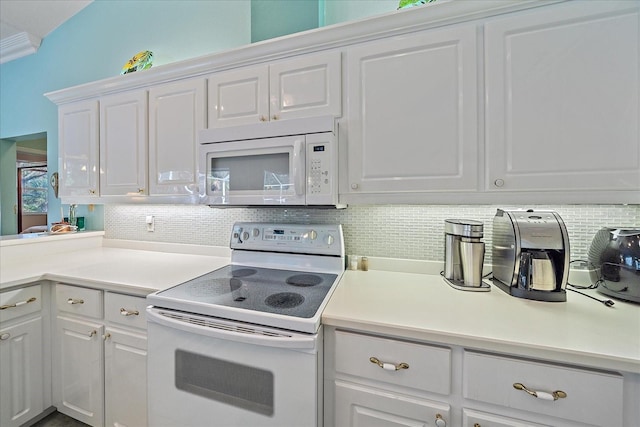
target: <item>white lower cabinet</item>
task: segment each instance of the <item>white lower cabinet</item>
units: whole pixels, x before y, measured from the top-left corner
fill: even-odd
[[[0,293],[0,427],[16,427],[24,424],[42,412],[49,405],[50,395],[47,395],[45,385],[49,385],[45,379],[49,371],[43,354],[45,325],[43,318],[49,310],[43,311],[42,292],[41,284],[16,290]]]
[[[144,316],[145,298],[107,292],[62,284],[56,284],[56,327],[53,357],[54,361],[53,380],[54,403],[59,411],[92,426],[127,426],[132,427],[147,426],[146,369],[146,320]]]
[[[431,426],[444,427],[450,424],[450,406],[447,402],[450,390],[451,374],[450,350],[446,348],[337,330],[331,330],[327,339],[328,344],[325,350],[325,378],[326,382],[325,399],[325,426]]]
[[[520,420],[514,418],[501,416],[489,413],[479,411],[471,410],[464,408],[462,414],[462,426],[465,427],[543,427],[542,424],[533,423]]]

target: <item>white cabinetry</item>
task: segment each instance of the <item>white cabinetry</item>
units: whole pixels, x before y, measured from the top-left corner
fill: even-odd
[[[580,2],[533,9],[490,20],[485,26],[486,102],[486,190],[496,192],[521,191],[529,192],[540,191],[552,192],[630,190],[637,192],[640,187],[639,103],[640,55],[638,47],[640,38],[640,2]],[[640,201],[638,192],[634,202]]]
[[[339,330],[329,334],[326,357],[325,426],[357,426],[386,425],[409,426],[421,425],[434,426],[446,426],[450,419],[450,407],[446,400],[450,391],[451,363],[450,349],[347,332]]]
[[[50,383],[45,379],[50,373],[50,368],[45,362],[44,343],[45,325],[43,318],[49,310],[43,310],[43,293],[42,286],[38,284],[16,290],[0,293],[0,424],[4,427],[16,427],[24,424],[42,412],[50,403],[50,395],[46,395],[46,388]]]
[[[179,195],[198,194],[198,167],[197,132],[206,127],[206,79],[190,79],[182,81],[153,87],[149,90],[149,195]]]
[[[59,173],[59,197],[75,196],[88,197],[99,197],[99,128],[98,123],[99,109],[97,100],[88,100],[60,106],[58,114],[59,137],[58,146],[59,163],[58,167]]]
[[[268,65],[259,65],[217,73],[208,77],[209,94],[208,127],[212,128],[257,123],[261,121],[277,120],[318,115],[332,115],[337,117],[341,115],[341,55],[339,51],[304,55],[295,58],[275,62]]]
[[[100,196],[147,194],[147,154],[148,132],[147,109],[147,90],[120,93],[100,98]]]
[[[146,373],[146,322],[144,316],[144,298],[105,292],[100,290],[57,284],[56,289],[57,314],[53,356],[54,363],[53,378],[54,402],[59,411],[92,426],[145,426],[147,422]]]
[[[401,193],[412,194],[426,192],[475,191],[479,189],[478,178],[477,46],[475,25],[464,25],[446,29],[424,31],[366,43],[347,48],[346,53],[348,84],[347,169],[341,180],[341,195],[361,195],[359,200],[388,202],[403,201]],[[372,199],[362,199],[365,194],[379,194]]]

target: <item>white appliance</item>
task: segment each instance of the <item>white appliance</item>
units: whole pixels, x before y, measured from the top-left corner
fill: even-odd
[[[338,154],[336,124],[335,117],[323,116],[269,122],[250,125],[203,130],[199,132],[200,152],[200,202],[213,206],[273,206],[302,205],[344,207],[338,203]]]
[[[150,426],[261,426],[322,426],[322,336],[321,314],[344,271],[345,260],[342,227],[338,225],[278,225],[259,223],[235,223],[231,238],[232,257],[229,265],[182,284],[148,295],[148,393]]]

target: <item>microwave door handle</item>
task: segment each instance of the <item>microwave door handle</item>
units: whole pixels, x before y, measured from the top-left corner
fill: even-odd
[[[298,139],[299,140],[294,141],[293,156],[293,172],[294,180],[295,192],[297,196],[303,196],[305,192],[303,187],[305,183],[305,173],[304,168],[305,164],[304,153],[303,151],[304,147],[303,141]]]

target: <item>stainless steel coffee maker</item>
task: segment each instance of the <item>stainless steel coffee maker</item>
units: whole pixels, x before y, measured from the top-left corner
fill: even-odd
[[[472,291],[490,291],[490,286],[482,281],[482,274],[485,250],[485,245],[481,240],[483,236],[483,223],[475,220],[447,219],[445,223],[445,264],[444,277],[447,283],[456,289]]]
[[[566,288],[569,271],[570,254],[568,234],[564,223],[558,214],[551,211],[531,210],[506,210],[498,209],[493,222],[492,256],[494,284],[512,296],[541,301],[561,302],[566,301]]]

